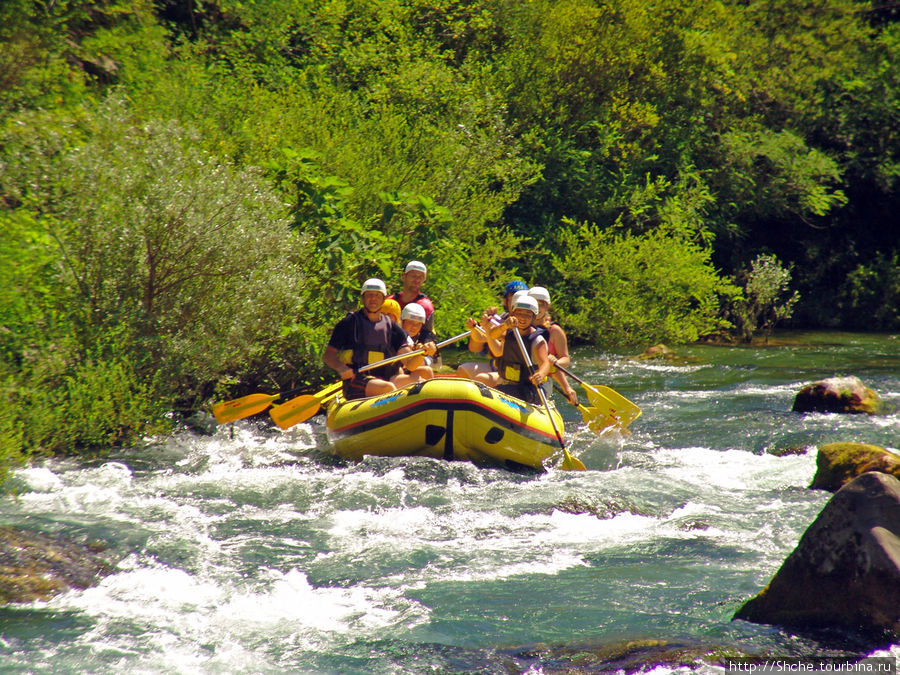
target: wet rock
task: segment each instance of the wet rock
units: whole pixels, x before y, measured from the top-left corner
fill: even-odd
[[[848,482],[860,475],[869,471],[878,471],[900,478],[900,455],[895,454],[880,446],[851,442],[837,442],[819,446],[817,458],[817,470],[809,488],[835,492]]]
[[[798,629],[837,628],[865,636],[874,643],[886,644],[900,638],[900,479],[882,473],[870,472],[855,478],[836,493],[804,534],[795,550],[786,559],[767,587],[741,607],[733,617],[757,623],[773,624]]]
[[[209,436],[214,435],[218,426],[214,416],[204,411],[196,411],[184,418],[183,422],[186,428],[198,434]]]
[[[99,576],[110,573],[113,569],[112,563],[104,554],[104,548],[96,544],[80,544],[2,525],[0,529],[0,604],[44,600],[72,588],[83,589],[95,584]]]
[[[635,358],[639,360],[657,359],[670,360],[676,358],[676,353],[664,344],[660,343],[649,348]]]
[[[782,457],[794,455],[806,455],[812,446],[787,446],[785,447],[769,447],[765,449],[765,453],[778,457]]]
[[[687,641],[646,638],[597,644],[569,645],[539,645],[517,651],[514,655],[520,662],[539,672],[570,673],[647,673],[660,665],[670,669],[687,666],[693,668],[709,665],[720,665],[728,660],[746,658],[748,654],[735,648],[721,645],[706,645]]]
[[[630,513],[636,515],[656,515],[627,499],[608,496],[604,497],[593,498],[574,496],[570,496],[554,504],[553,509],[574,515],[589,514],[602,520],[612,518],[622,513]]]
[[[865,386],[859,378],[853,377],[829,378],[806,385],[796,394],[792,408],[793,412],[854,413],[878,414],[884,410],[884,405],[877,393],[870,388]]]

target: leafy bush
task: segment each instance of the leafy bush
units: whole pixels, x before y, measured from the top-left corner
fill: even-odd
[[[5,482],[11,469],[22,464],[27,457],[27,450],[24,438],[24,424],[19,414],[16,395],[17,389],[15,381],[12,377],[4,377],[0,382],[0,488]]]
[[[552,260],[562,280],[564,293],[559,302],[567,329],[575,337],[610,346],[660,342],[689,342],[727,326],[719,316],[720,300],[732,297],[738,290],[718,275],[710,263],[710,251],[667,227],[661,227],[642,235],[618,234],[591,225],[568,222],[568,228],[561,233],[561,253]]]
[[[730,308],[730,314],[743,340],[749,342],[756,331],[762,328],[767,338],[778,322],[791,316],[794,307],[800,297],[798,292],[789,293],[791,275],[790,271],[782,266],[775,255],[760,254],[752,261],[750,271],[746,274],[743,284],[743,294],[732,301]]]
[[[877,254],[869,264],[859,264],[848,276],[841,289],[839,305],[843,314],[855,323],[854,327],[860,330],[883,330],[896,331],[900,326],[900,254],[895,251],[889,254]]]
[[[178,394],[230,372],[240,372],[270,336],[277,335],[282,318],[300,312],[302,279],[296,261],[303,251],[288,228],[283,203],[253,169],[237,169],[191,147],[192,135],[178,124],[134,123],[122,101],[112,98],[94,111],[87,110],[80,125],[72,129],[58,129],[51,118],[30,115],[5,138],[8,149],[2,162],[6,191],[37,216],[35,220],[53,242],[60,265],[58,283],[64,287],[67,319],[85,360],[100,338],[112,331],[122,335],[120,356],[134,365],[137,373],[161,375],[169,394]]]
[[[135,440],[146,434],[161,432],[171,427],[163,417],[167,410],[167,399],[159,396],[153,382],[143,381],[128,362],[112,357],[107,360],[91,360],[66,368],[65,374],[33,373],[22,379],[16,396],[24,446],[48,452],[71,452],[84,448],[104,448]]]
[[[843,190],[833,188],[840,181],[840,170],[836,161],[820,150],[808,147],[801,137],[789,131],[774,132],[763,129],[752,132],[733,131],[723,135],[724,160],[728,173],[720,189],[723,198],[741,204],[761,218],[783,216],[788,214],[804,218],[815,215],[821,216],[847,202]]]
[[[14,368],[22,367],[28,352],[38,343],[51,342],[59,333],[59,325],[65,321],[65,290],[58,280],[61,263],[58,252],[46,225],[40,222],[24,209],[16,211],[0,211],[0,229],[3,233],[0,243],[0,363],[5,363]]]

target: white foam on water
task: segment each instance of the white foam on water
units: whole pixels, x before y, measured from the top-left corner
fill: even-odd
[[[116,462],[108,462],[99,467],[54,474],[48,469],[27,469],[16,473],[17,478],[24,481],[31,491],[25,492],[18,497],[19,504],[27,511],[33,513],[43,512],[54,513],[110,512],[118,509],[127,495],[131,493],[132,477],[130,469],[123,464]]]
[[[717,450],[701,447],[658,450],[653,456],[658,462],[654,469],[655,479],[666,478],[689,498],[683,505],[661,519],[651,535],[673,538],[708,539],[746,552],[750,555],[763,555],[768,564],[777,564],[795,545],[805,528],[812,522],[831,495],[822,491],[809,490],[808,486],[816,469],[816,452],[780,457],[767,454],[760,455],[738,450]]]
[[[663,390],[646,394],[648,398],[654,399],[688,401],[702,401],[727,399],[731,401],[737,398],[748,397],[752,398],[756,397],[769,398],[775,397],[792,398],[803,384],[760,385],[748,383],[732,388]]]
[[[211,664],[220,663],[232,673],[238,663],[255,670],[272,668],[266,646],[272,640],[302,650],[334,649],[335,645],[355,640],[356,636],[389,634],[398,624],[408,628],[428,620],[428,610],[394,589],[357,586],[346,588],[312,587],[305,573],[295,568],[283,573],[276,570],[262,570],[258,578],[248,583],[223,569],[192,573],[133,555],[120,564],[121,571],[103,579],[99,585],[84,591],[67,593],[43,605],[50,610],[75,610],[95,621],[93,628],[78,638],[80,644],[95,651],[114,650],[137,655],[136,660],[153,666],[154,671],[192,672],[198,669],[207,672]],[[135,659],[126,658],[130,671]],[[153,653],[153,659],[141,655]]]
[[[450,581],[495,581],[530,575],[554,575],[569,569],[589,566],[582,556],[563,551],[553,551],[549,555],[538,560],[526,561],[504,564],[487,565],[482,567],[471,567],[467,569],[444,570],[429,580]]]
[[[891,415],[889,416],[872,416],[867,418],[867,421],[872,424],[872,425],[881,429],[900,429],[900,415]]]
[[[590,514],[575,514],[553,509],[547,513],[507,515],[495,510],[476,511],[460,509],[458,505],[451,513],[437,513],[425,508],[392,509],[377,511],[344,511],[333,514],[328,553],[320,554],[320,562],[334,557],[365,561],[429,551],[430,564],[418,569],[406,569],[386,579],[392,584],[418,587],[429,581],[499,579],[528,574],[555,574],[570,568],[588,566],[585,556],[596,552],[600,548],[646,538],[650,518],[626,513],[605,520]]]
[[[685,373],[689,374],[706,369],[710,369],[715,367],[707,364],[697,364],[693,365],[660,363],[649,361],[629,361],[627,364],[628,370],[637,371],[657,372],[668,373]]]
[[[189,464],[198,457],[207,460],[212,465],[235,468],[258,467],[297,460],[299,452],[315,448],[315,442],[310,425],[301,425],[286,432],[261,435],[256,429],[243,425],[236,425],[233,439],[230,432],[220,428],[213,436],[200,438],[186,437],[186,457],[178,464]]]
[[[686,447],[682,448],[661,448],[654,453],[658,468],[667,475],[683,484],[691,484],[700,492],[711,490],[741,492],[784,489],[791,487],[806,487],[815,473],[816,453],[808,452],[798,455],[777,456],[769,454],[756,454],[741,450],[719,450],[706,447]]]
[[[70,592],[34,607],[73,612],[93,623],[65,647],[94,655],[118,654],[118,670],[133,672],[276,672],[315,662],[315,655],[337,654],[359,640],[396,639],[431,620],[431,610],[408,595],[432,582],[494,581],[562,572],[595,565],[596,557],[610,551],[620,554],[665,540],[710,542],[764,557],[759,582],[763,584],[828,495],[804,491],[815,471],[815,452],[784,457],[711,447],[659,448],[650,437],[630,436],[625,451],[635,462],[616,471],[550,472],[525,480],[465,466],[436,470],[433,481],[426,462],[418,479],[406,464],[325,468],[302,456],[310,429],[264,435],[236,424],[234,442],[221,430],[209,438],[179,437],[165,448],[175,456],[173,465],[135,476],[119,461],[81,469],[54,471],[55,464],[21,470],[15,475],[26,487],[16,507],[20,512],[84,514],[102,524],[119,523],[144,533],[144,550],[121,561],[116,572],[91,589]],[[558,508],[571,495],[610,499],[646,499],[654,508],[605,517]],[[254,545],[278,548],[278,558],[247,574]],[[771,395],[773,389],[762,387],[727,395]],[[94,663],[109,667],[109,658],[95,655]],[[341,581],[329,582],[329,564]],[[39,663],[47,654],[36,651],[31,662]]]
[[[63,482],[60,476],[49,468],[45,466],[32,466],[17,470],[14,473],[17,479],[22,482],[27,490],[36,493],[50,493],[55,492],[62,488]]]

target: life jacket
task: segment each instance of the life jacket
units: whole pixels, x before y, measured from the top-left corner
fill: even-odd
[[[531,372],[519,346],[516,337],[512,334],[514,329],[510,329],[506,333],[502,355],[495,360],[495,365],[501,377],[506,381],[519,384],[529,384]],[[536,327],[527,335],[521,336],[524,345],[533,362],[533,355],[534,347],[539,338],[543,338],[547,333],[542,329]]]
[[[388,316],[384,315],[376,322],[370,321],[365,315],[365,310],[360,309],[347,315],[353,319],[353,348],[340,351],[337,357],[342,361],[356,370],[364,366],[395,355],[395,352],[391,346],[391,333],[393,329],[393,322]],[[365,372],[366,374],[386,380],[396,374],[400,365],[398,361]]]
[[[423,344],[430,341],[437,343],[437,339],[434,333],[425,326],[423,325],[418,334],[414,337],[410,335],[410,338],[415,342]]]
[[[433,332],[423,325],[418,334],[414,337],[410,335],[409,337],[411,349],[415,349],[415,343],[424,344],[428,342],[438,343],[437,339]],[[425,366],[432,366],[436,359],[439,358],[440,350],[437,350],[433,356],[424,356],[423,361]]]

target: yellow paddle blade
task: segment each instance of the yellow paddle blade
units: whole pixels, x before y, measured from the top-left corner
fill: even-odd
[[[263,411],[279,396],[259,393],[255,393],[233,400],[219,403],[212,405],[212,411],[216,420],[219,424],[223,424],[245,418]]]
[[[321,405],[336,397],[341,392],[342,382],[338,382],[313,395],[303,395],[292,399],[282,404],[273,407],[270,411],[271,418],[280,428],[285,429],[310,419],[319,411]]]
[[[591,404],[603,416],[614,420],[617,425],[624,429],[640,416],[642,411],[638,406],[611,388],[600,385],[590,385],[583,382],[582,386],[585,390]]]
[[[578,470],[582,471],[586,470],[585,464],[580,460],[571,455],[563,445],[564,458],[560,468],[567,471]]]
[[[588,424],[595,419],[596,416],[602,414],[594,408],[589,408],[580,403],[577,406],[577,408],[582,415],[583,421]]]
[[[331,398],[342,389],[343,381],[340,380],[325,387],[322,390],[312,395],[321,401],[323,401]]]
[[[619,424],[617,420],[604,414],[602,411],[596,408],[585,406],[579,403],[578,408],[582,415],[583,420],[593,432],[599,433],[606,428]]]
[[[293,426],[309,419],[317,413],[321,405],[321,400],[314,395],[303,395],[292,399],[282,404],[275,406],[269,411],[271,419],[282,429],[287,429]]]

